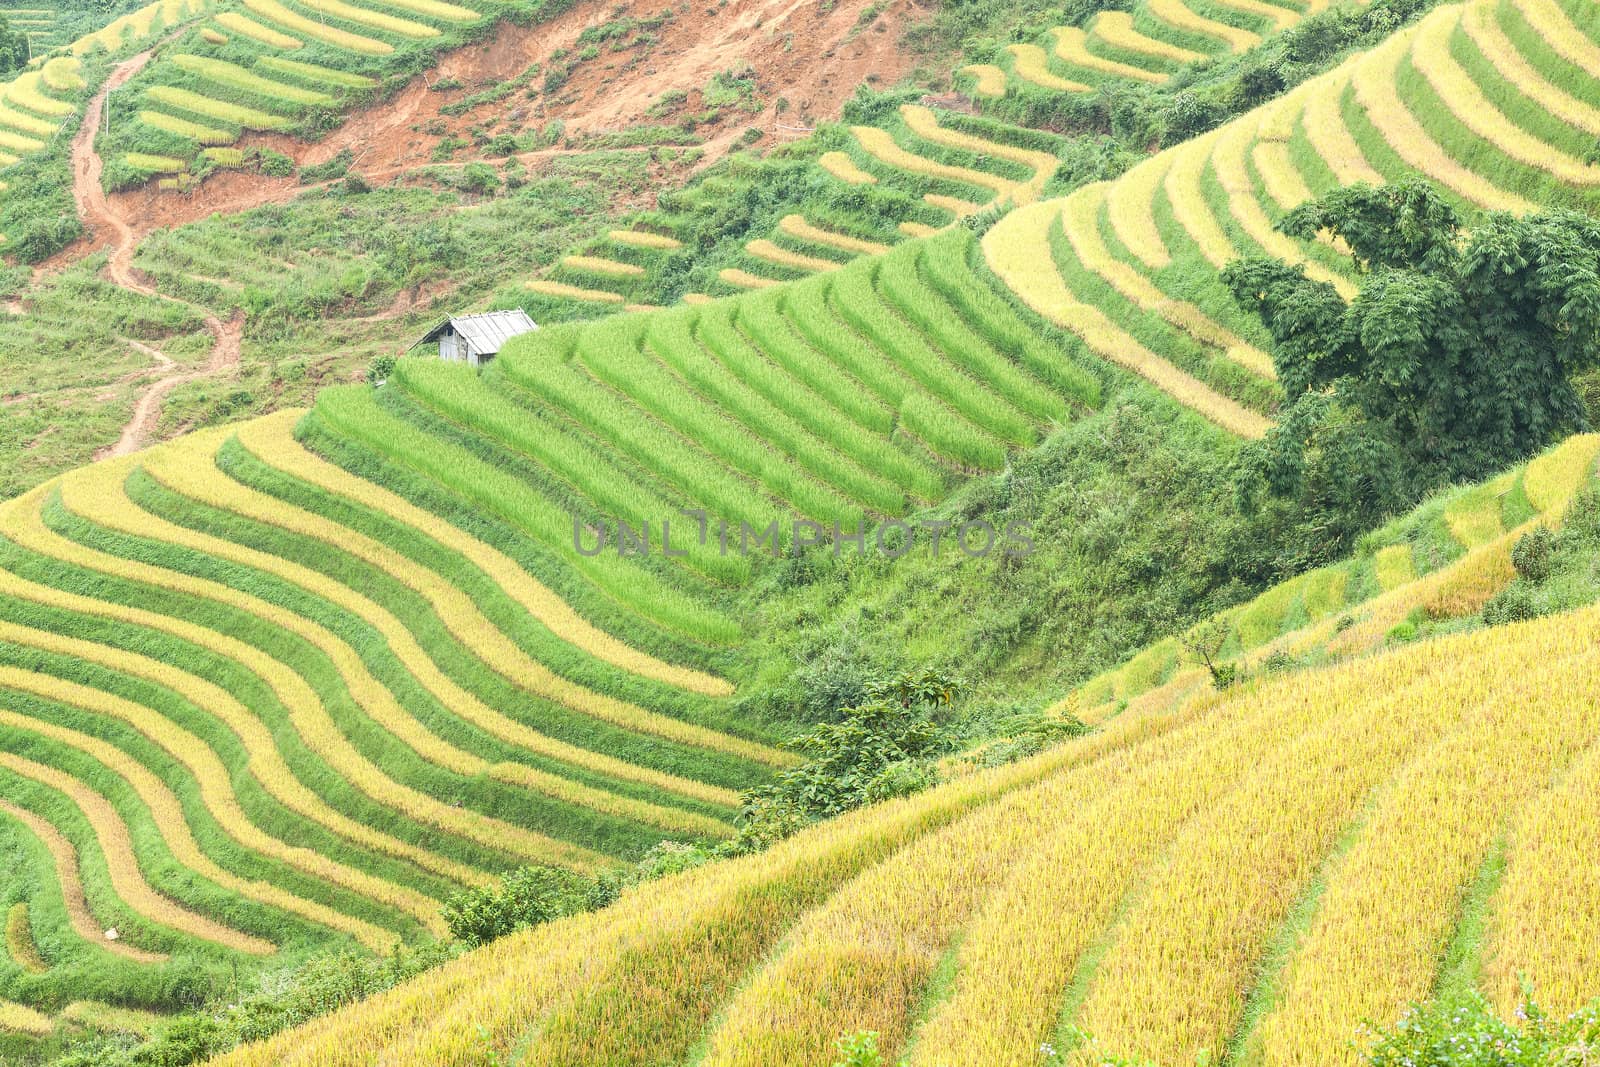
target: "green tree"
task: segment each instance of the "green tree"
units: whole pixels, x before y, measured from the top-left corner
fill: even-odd
[[[20,69],[26,64],[30,54],[29,44],[22,30],[12,28],[2,12],[0,15],[0,74]]]
[[[1287,401],[1278,426],[1244,456],[1245,485],[1297,503],[1307,524],[1323,535],[1329,551],[1343,548],[1350,534],[1435,486],[1453,480],[1473,480],[1536,451],[1587,422],[1572,375],[1600,364],[1600,220],[1563,210],[1522,217],[1494,212],[1469,231],[1457,211],[1425,180],[1410,179],[1386,187],[1351,186],[1297,208],[1279,222],[1279,230],[1307,241],[1325,232],[1345,241],[1362,281],[1359,294],[1348,305],[1330,283],[1310,280],[1301,267],[1266,258],[1244,259],[1226,267],[1221,277],[1242,306],[1257,312],[1273,337],[1273,355]]]

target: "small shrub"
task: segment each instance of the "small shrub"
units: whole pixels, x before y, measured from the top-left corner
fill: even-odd
[[[1541,524],[1518,539],[1512,550],[1511,557],[1512,563],[1519,577],[1528,582],[1537,584],[1546,581],[1552,572],[1554,555],[1557,543],[1556,535],[1548,528]]]
[[[594,899],[595,883],[582,875],[565,869],[550,867],[526,867],[507,875],[498,886],[475,887],[458,893],[447,902],[442,913],[452,937],[474,946],[484,944],[519,930],[589,909]]]
[[[1373,1067],[1559,1067],[1593,1062],[1596,1043],[1600,1041],[1600,1005],[1593,1004],[1565,1018],[1550,1018],[1529,999],[1518,1008],[1516,1024],[1500,1020],[1480,995],[1473,994],[1461,1001],[1416,1008],[1401,1018],[1391,1030],[1380,1031],[1368,1058]]]

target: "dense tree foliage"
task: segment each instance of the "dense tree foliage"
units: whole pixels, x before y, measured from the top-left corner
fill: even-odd
[[[29,55],[29,45],[23,32],[10,26],[3,12],[0,12],[0,75],[19,69],[26,64]]]
[[[1359,295],[1348,305],[1332,285],[1308,279],[1302,267],[1256,257],[1231,264],[1222,275],[1238,301],[1259,314],[1274,339],[1274,359],[1287,402],[1279,425],[1243,458],[1246,492],[1294,502],[1308,525],[1328,538],[1328,551],[1342,550],[1350,535],[1442,483],[1475,479],[1533,453],[1587,421],[1571,376],[1600,364],[1600,221],[1572,212],[1553,212],[1524,217],[1493,213],[1469,232],[1460,214],[1426,181],[1415,179],[1380,188],[1357,184],[1301,206],[1279,222],[1280,230],[1305,240],[1326,232],[1347,245],[1363,281]]]

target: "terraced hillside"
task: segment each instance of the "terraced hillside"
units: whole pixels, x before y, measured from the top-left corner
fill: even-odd
[[[513,1050],[537,1063],[832,1064],[840,1035],[876,1030],[881,1052],[913,1063],[1037,1064],[1044,1046],[1074,1064],[1125,1056],[1153,1062],[1360,1064],[1366,1021],[1392,1019],[1443,985],[1484,988],[1509,1013],[1526,979],[1553,1011],[1575,1008],[1592,996],[1600,898],[1584,849],[1592,846],[1600,758],[1593,701],[1597,610],[1385,649],[1386,624],[1412,604],[1471,614],[1508,570],[1506,525],[1559,521],[1574,492],[1592,482],[1600,438],[1577,438],[1496,482],[1444,498],[1376,540],[1408,534],[1420,548],[1443,521],[1469,550],[1428,574],[1409,578],[1389,544],[1341,569],[1348,583],[1315,608],[1303,579],[1269,593],[1234,616],[1240,641],[1287,626],[1278,643],[1303,649],[1332,640],[1319,667],[1271,671],[1230,692],[1174,692],[1100,708],[1100,730],[1021,764],[975,772],[926,794],[847,815],[754,856],[637,888],[610,909],[512,936],[415,982],[278,1039],[222,1057],[221,1064],[475,1063]],[[1563,937],[1543,936],[1557,912]],[[1298,630],[1282,605],[1300,603]]]
[[[1263,330],[1235,307],[1215,275],[1235,257],[1266,251],[1353,294],[1359,275],[1337,247],[1288,239],[1271,225],[1288,208],[1337,185],[1426,173],[1472,210],[1590,205],[1600,171],[1584,154],[1600,127],[1600,19],[1586,0],[1479,0],[1438,9],[1381,47],[1111,181],[1048,197],[1060,159],[1048,138],[917,103],[849,131],[816,158],[826,181],[894,190],[872,233],[796,213],[684,306],[628,313],[633,283],[689,254],[665,213],[610,232],[535,285],[547,296],[621,307],[625,313],[519,337],[483,374],[427,358],[401,360],[383,385],[325,389],[313,408],[212,430],[63,476],[0,507],[0,835],[29,889],[6,923],[10,975],[88,976],[125,1003],[168,1003],[171,983],[339,943],[380,951],[442,930],[440,901],[530,862],[597,871],[669,841],[728,837],[742,791],[794,762],[776,743],[798,724],[743,701],[762,649],[745,647],[764,592],[790,579],[783,550],[857,534],[897,548],[898,526],[1124,392],[1167,394],[1155,406],[1226,453],[1268,429],[1279,396]],[[1066,699],[1104,729],[1048,755],[839,821],[758,856],[633,893],[612,911],[509,940],[405,990],[233,1062],[481,1062],[536,1037],[541,1062],[825,1062],[840,1033],[875,1028],[917,1063],[1030,1063],[1081,1023],[1112,1051],[1183,1062],[1202,1049],[1272,1062],[1348,1061],[1353,1026],[1428,993],[1457,923],[1461,887],[1506,870],[1465,906],[1494,917],[1482,969],[1502,999],[1525,970],[1561,1005],[1581,996],[1586,962],[1522,934],[1548,900],[1580,899],[1580,938],[1598,922],[1584,865],[1551,861],[1584,840],[1569,810],[1589,793],[1590,756],[1593,614],[1375,653],[1413,615],[1470,616],[1508,577],[1508,547],[1529,521],[1555,522],[1591,471],[1600,443],[1585,439],[1374,536],[1358,560],[1304,576],[1226,615],[1221,657],[1318,666],[1215,697],[1167,641]],[[206,138],[296,84],[302,119],[339,104],[331,50],[405,33],[339,5],[331,25],[255,0],[247,15],[185,30],[124,98],[188,168]],[[35,1032],[49,1022],[21,1003],[0,1005],[0,1026]],[[415,0],[398,22],[450,21],[442,6]],[[1392,930],[1371,897],[1405,886]],[[1216,876],[1249,867],[1270,889]],[[14,91],[43,95],[48,65]],[[654,550],[624,552],[623,524]],[[955,223],[988,207],[981,234]]]

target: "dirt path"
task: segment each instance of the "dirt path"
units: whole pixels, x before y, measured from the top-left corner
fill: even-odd
[[[168,296],[140,279],[132,264],[138,243],[134,229],[106,195],[102,186],[103,162],[93,146],[109,93],[124,85],[148,63],[162,43],[119,64],[87,106],[82,124],[71,144],[74,201],[86,225],[101,234],[108,229],[115,238],[107,265],[107,274],[113,282],[124,289],[186,306],[202,314],[205,327],[215,339],[207,362],[199,367],[181,366],[162,353],[142,343],[128,342],[134,347],[157,361],[162,373],[141,392],[132,416],[115,444],[95,455],[97,459],[127,455],[145,446],[157,426],[165,398],[179,385],[221,372],[241,363],[242,312],[226,324],[203,307]]]

